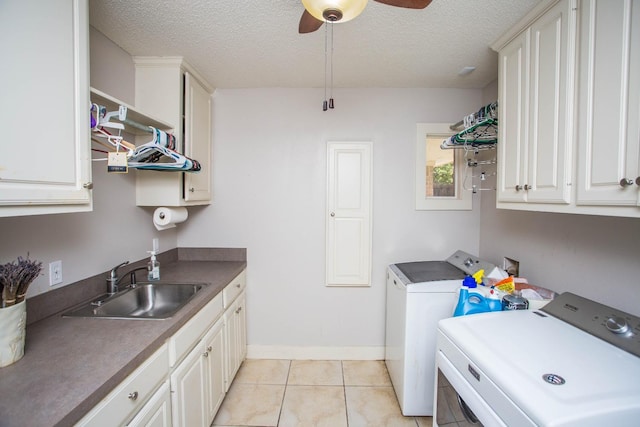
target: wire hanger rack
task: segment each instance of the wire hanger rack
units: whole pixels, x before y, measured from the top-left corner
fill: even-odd
[[[466,116],[460,121],[450,126],[453,131],[463,126],[462,130],[446,139],[442,142],[441,149],[459,149],[464,150],[465,166],[463,185],[463,189],[475,193],[488,190],[495,191],[495,180],[491,178],[496,176],[496,158],[495,151],[498,140],[498,105],[497,101],[482,107],[476,112]],[[491,151],[493,155],[481,153],[486,151]]]

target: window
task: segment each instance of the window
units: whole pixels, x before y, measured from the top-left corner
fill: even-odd
[[[417,127],[416,152],[416,175],[415,180],[416,210],[470,210],[472,206],[471,192],[463,190],[464,157],[462,151],[457,149],[448,149],[444,150],[439,147],[442,141],[453,134],[448,124],[431,124],[419,123]]]

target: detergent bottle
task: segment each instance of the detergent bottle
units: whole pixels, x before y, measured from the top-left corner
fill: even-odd
[[[482,282],[482,274],[475,273],[474,277],[466,276],[459,291],[458,302],[454,311],[453,317],[465,315],[494,311],[498,311],[502,309],[501,300],[492,290],[486,290],[479,291],[478,284]],[[487,298],[482,294],[488,293]]]

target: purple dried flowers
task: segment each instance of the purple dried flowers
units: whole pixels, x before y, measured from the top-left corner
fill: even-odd
[[[18,257],[15,261],[4,264],[0,264],[0,308],[8,307],[23,301],[28,287],[40,273],[42,269],[42,263],[38,261],[30,260],[27,253],[27,258]]]

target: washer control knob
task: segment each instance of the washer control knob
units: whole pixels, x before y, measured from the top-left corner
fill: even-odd
[[[468,267],[469,267],[473,266],[474,262],[471,257],[468,258],[464,260],[464,265]]]
[[[617,316],[612,316],[607,319],[605,325],[608,330],[616,334],[625,334],[630,330],[629,325],[625,319],[621,317]]]

